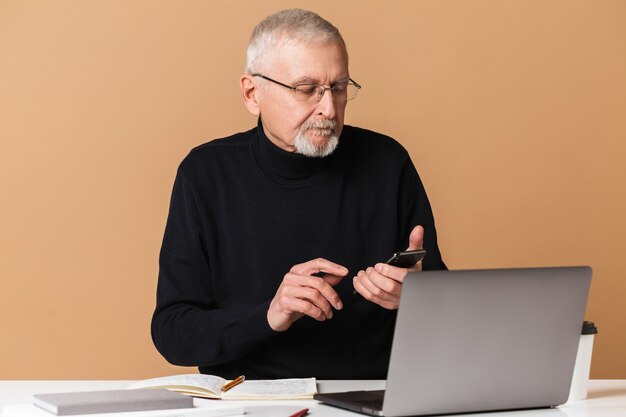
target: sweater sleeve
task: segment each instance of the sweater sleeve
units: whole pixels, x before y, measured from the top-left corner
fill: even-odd
[[[219,307],[212,287],[211,267],[207,253],[206,225],[201,222],[198,207],[198,197],[193,185],[179,168],[174,186],[160,255],[156,307],[152,318],[151,331],[153,342],[160,353],[172,364],[184,366],[212,366],[236,360],[254,349],[274,334],[267,321],[266,317],[269,301],[254,305],[236,305]]]
[[[399,234],[402,238],[402,244],[407,246],[410,233],[415,226],[420,225],[424,227],[424,249],[428,252],[423,262],[423,270],[446,270],[447,268],[442,258],[437,241],[437,235],[434,218],[429,200],[421,180],[408,154],[403,168],[399,185],[399,195],[400,203],[398,206],[399,212],[400,226]]]

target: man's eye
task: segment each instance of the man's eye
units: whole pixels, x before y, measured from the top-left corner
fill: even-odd
[[[336,94],[342,94],[346,92],[347,88],[347,84],[341,83],[343,84],[338,84],[334,86],[333,87],[333,92]]]
[[[301,94],[306,95],[312,95],[316,93],[316,86],[314,85],[300,85],[296,87],[296,91]]]

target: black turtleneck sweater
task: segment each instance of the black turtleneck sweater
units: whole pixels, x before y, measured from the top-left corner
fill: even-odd
[[[416,224],[425,227],[424,247],[428,252],[423,264],[424,269],[443,269],[431,208],[422,184],[406,150],[391,138],[366,130],[345,125],[336,151],[327,158],[309,158],[282,150],[268,140],[260,124],[255,129],[204,144],[192,150],[178,168],[161,251],[156,310],[152,322],[152,336],[157,349],[170,363],[186,366],[199,366],[201,372],[232,378],[244,373],[248,378],[316,377],[322,379],[385,379],[396,314],[353,294],[352,277],[360,270],[385,260],[393,252],[407,248],[409,233]],[[265,315],[282,279],[292,266],[321,256],[346,267],[351,272],[335,287],[345,307],[328,320],[320,322],[305,316],[284,332],[273,332]]]

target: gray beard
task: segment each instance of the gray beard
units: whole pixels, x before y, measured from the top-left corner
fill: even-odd
[[[320,121],[304,123],[294,141],[295,153],[297,153],[309,157],[316,157],[318,158],[325,157],[333,153],[338,144],[338,137],[335,132],[336,124],[333,120],[324,120]],[[316,145],[308,138],[307,133],[308,130],[320,130],[328,139],[321,145]]]

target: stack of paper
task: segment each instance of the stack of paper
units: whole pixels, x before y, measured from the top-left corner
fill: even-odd
[[[1,417],[49,417],[60,416],[83,417],[217,417],[244,414],[244,408],[240,405],[227,404],[219,402],[194,408],[193,398],[182,394],[162,389],[139,389],[137,390],[120,390],[43,394],[36,394],[34,404],[7,405],[2,408]]]

